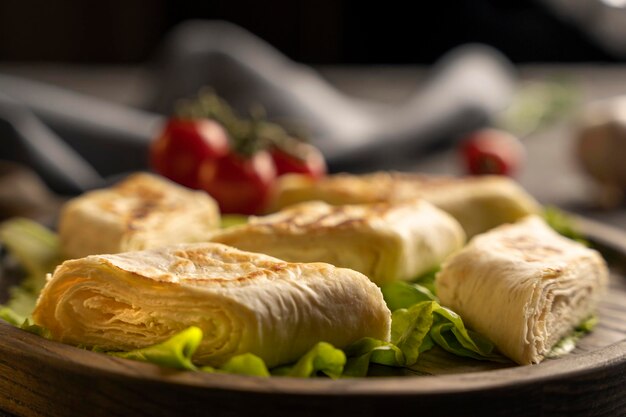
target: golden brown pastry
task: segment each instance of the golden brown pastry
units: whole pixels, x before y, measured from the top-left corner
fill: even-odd
[[[400,201],[408,199],[423,198],[456,218],[462,226],[469,237],[501,224],[514,221],[530,214],[539,213],[541,209],[540,205],[516,183],[508,177],[487,176],[458,178],[405,173],[378,172],[364,175],[340,174],[332,175],[317,181],[302,175],[289,175],[280,178],[277,194],[272,207],[273,211],[304,201],[320,200],[334,205]]]
[[[359,271],[378,284],[396,280],[407,280],[414,279],[438,266],[449,255],[462,247],[465,241],[465,234],[456,220],[424,200],[408,200],[403,202],[334,206],[321,202],[309,202],[292,206],[272,215],[250,218],[248,224],[229,228],[212,237],[212,241],[226,244],[243,250],[264,253],[292,262],[325,262]]]
[[[217,243],[197,243],[112,255],[95,255],[65,262],[58,268],[43,290],[33,315],[34,321],[49,330],[54,340],[77,345],[95,346],[110,350],[127,350],[148,346],[162,341],[192,325],[200,327],[205,335],[193,359],[196,363],[218,366],[234,355],[249,352],[260,356],[270,367],[296,360],[319,341],[327,341],[340,349],[365,336],[388,340],[390,333],[390,313],[378,288],[360,273],[321,263],[303,264],[289,263],[264,255],[245,252]]]
[[[189,190],[164,178],[145,173],[137,173],[110,188],[89,192],[69,201],[62,210],[59,226],[59,234],[63,253],[68,258],[78,258],[93,254],[112,253],[143,249],[178,243],[203,241],[215,229],[219,227],[219,211],[216,203],[206,192]]]
[[[468,326],[492,340],[501,352],[519,364],[539,363],[557,342],[592,313],[600,295],[608,280],[607,266],[598,252],[557,234],[539,216],[530,216],[514,224],[504,225],[484,234],[474,237],[464,249],[446,261],[436,279],[437,292],[442,304],[459,313]]]

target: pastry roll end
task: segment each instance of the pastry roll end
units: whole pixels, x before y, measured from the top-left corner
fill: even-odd
[[[98,255],[67,261],[58,268],[43,290],[33,315],[35,322],[49,330],[54,340],[77,345],[96,346],[109,350],[129,350],[159,343],[192,325],[202,329],[204,337],[193,358],[196,363],[218,366],[233,356],[242,353],[252,353],[262,358],[269,367],[296,360],[318,342],[325,341],[341,349],[363,337],[389,340],[391,314],[384,301],[380,289],[360,273],[326,264],[299,264],[289,263],[264,255],[245,252],[216,243],[177,245],[150,250],[108,255]]]
[[[558,341],[572,331],[574,327],[592,314],[608,280],[608,269],[604,260],[598,252],[559,235],[537,216],[530,216],[514,224],[504,225],[476,237],[461,251],[446,261],[436,279],[437,291],[442,303],[460,314],[468,326],[489,338],[501,352],[519,364],[540,363]]]

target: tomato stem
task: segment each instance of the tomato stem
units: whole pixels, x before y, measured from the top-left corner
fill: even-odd
[[[250,111],[250,119],[245,119],[240,117],[225,100],[219,97],[212,88],[206,87],[199,91],[198,96],[194,99],[185,99],[177,101],[176,112],[177,117],[184,119],[196,119],[205,118],[212,119],[222,124],[228,133],[232,151],[243,157],[249,158],[259,151],[276,148],[298,159],[304,159],[304,155],[300,155],[298,144],[302,141],[293,137],[282,127],[277,124],[267,121],[265,109],[259,105],[253,107]]]

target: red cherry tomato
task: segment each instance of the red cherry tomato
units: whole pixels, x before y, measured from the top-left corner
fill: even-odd
[[[278,176],[290,173],[296,173],[308,175],[315,179],[323,177],[327,171],[325,160],[323,156],[319,150],[313,146],[305,143],[298,143],[293,145],[289,152],[279,148],[275,148],[271,150],[271,155],[276,167]]]
[[[250,157],[246,157],[231,153],[219,159],[208,158],[201,163],[198,178],[199,188],[206,191],[217,200],[222,213],[257,214],[263,210],[271,198],[276,180],[276,170],[270,154],[266,151],[259,151]]]
[[[514,136],[507,132],[495,129],[483,129],[470,134],[461,144],[461,153],[468,173],[474,175],[490,174],[501,175],[513,175],[520,169],[525,157],[525,149],[519,140]]]
[[[221,125],[215,121],[208,119],[180,119],[172,118],[167,123],[162,133],[152,144],[150,151],[150,162],[153,169],[158,173],[180,184],[193,188],[198,188],[198,170],[201,162],[207,159],[221,158],[229,152],[229,141],[227,133]]]

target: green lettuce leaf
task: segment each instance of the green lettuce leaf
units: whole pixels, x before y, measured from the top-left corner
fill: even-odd
[[[266,377],[271,376],[264,361],[256,355],[249,353],[234,356],[218,369],[221,371],[228,373],[235,374]]]
[[[26,319],[25,317],[18,314],[12,309],[8,307],[0,307],[0,319],[4,320],[10,324],[14,326],[19,327]]]
[[[590,243],[585,239],[583,234],[577,229],[574,220],[566,213],[555,207],[549,206],[544,208],[543,217],[547,224],[558,233],[566,237],[590,247]]]
[[[192,326],[161,343],[151,346],[126,352],[105,352],[110,355],[122,358],[141,361],[184,370],[197,370],[214,373],[226,373],[266,377],[271,375],[262,359],[255,355],[247,353],[235,356],[219,367],[198,367],[192,363],[192,358],[202,339],[203,335],[202,330],[197,327]],[[277,368],[273,374],[297,377],[308,377],[315,376],[321,372],[333,378],[337,378],[341,376],[346,359],[342,351],[325,342],[320,342],[298,360],[294,365]]]
[[[203,332],[199,327],[191,326],[161,343],[147,347],[126,352],[103,352],[113,356],[128,359],[141,361],[163,366],[184,370],[190,370],[217,373],[226,373],[266,377],[270,375],[268,370],[263,360],[255,355],[248,353],[235,356],[218,368],[208,366],[198,367],[192,362],[192,358],[203,338]]]
[[[422,275],[413,281],[416,284],[418,284],[428,289],[432,295],[436,296],[436,289],[435,284],[436,274],[440,271],[440,267],[437,267],[427,273]],[[437,299],[433,301],[439,301]]]
[[[24,285],[34,289],[41,289],[45,281],[45,275],[53,270],[60,260],[59,248],[59,244],[57,235],[38,223],[24,218],[14,218],[0,224],[0,241],[5,245],[12,255],[16,257],[19,262],[35,281]]]
[[[392,342],[398,346],[405,356],[407,366],[411,366],[417,361],[419,354],[428,350],[436,344],[445,350],[456,355],[485,360],[504,361],[503,357],[495,352],[495,346],[487,339],[481,335],[466,328],[460,316],[451,310],[440,305],[432,293],[424,291],[424,287],[414,283],[395,282],[384,285],[381,289],[388,307],[393,311],[392,320]]]
[[[178,369],[195,370],[199,369],[192,363],[192,357],[200,343],[203,337],[203,333],[200,328],[193,326],[173,336],[164,342],[143,348],[125,352],[107,352],[109,355],[122,358],[147,362]]]
[[[26,277],[22,280],[21,284],[10,289],[9,301],[3,306],[11,309],[13,313],[23,318],[29,317],[34,309],[39,294],[45,283],[46,275],[54,270],[61,260],[58,238],[53,232],[33,221],[21,218],[14,218],[0,224],[0,241],[26,272]]]
[[[264,361],[256,355],[249,353],[245,353],[233,357],[220,367],[216,368],[208,366],[201,367],[200,370],[205,372],[214,373],[225,373],[243,375],[265,377],[271,376]]]
[[[36,305],[38,297],[38,293],[19,286],[16,286],[9,289],[10,298],[5,305],[5,307],[11,310],[15,314],[22,318],[21,323],[27,318],[30,317]]]
[[[433,308],[439,305],[435,302],[430,301],[426,301],[415,304],[408,308],[401,308],[394,311],[392,315],[391,338],[391,342],[401,350],[405,358],[404,366],[411,366],[417,361],[419,354],[432,345],[424,344],[424,341],[427,337],[433,325]]]
[[[480,360],[507,361],[504,357],[495,352],[495,345],[482,335],[465,328],[463,321],[459,315],[446,307],[441,306],[436,302],[433,307],[434,316],[433,325],[430,331],[430,336],[434,342],[445,350],[456,355],[468,357]]]
[[[248,216],[235,214],[222,214],[220,221],[220,228],[226,228],[239,225],[246,224],[248,221]]]
[[[41,326],[34,324],[31,320],[27,318],[23,322],[19,327],[23,330],[37,335],[41,337],[49,339],[50,338],[50,334],[49,330]]]
[[[341,350],[336,348],[330,344],[325,342],[319,342],[305,354],[293,365],[279,367],[272,370],[273,375],[297,377],[306,378],[315,376],[320,372],[334,379],[338,378],[342,375],[346,361],[346,354]]]
[[[558,76],[540,81],[530,81],[522,83],[507,108],[494,116],[493,122],[496,127],[512,133],[519,137],[524,137],[535,131],[549,126],[554,122],[569,114],[581,102],[581,94],[574,80],[562,76]]]
[[[10,308],[6,307],[0,307],[0,319],[4,320],[10,324],[21,329],[45,338],[49,338],[50,334],[48,330],[42,327],[31,322],[31,320],[18,314]]]
[[[435,345],[439,345],[445,350],[456,355],[485,360],[505,361],[506,359],[495,352],[495,347],[492,343],[482,336],[465,328],[461,319],[457,314],[433,301],[420,301],[405,308],[394,309],[392,316],[391,335],[391,343],[369,338],[362,339],[347,348],[345,352],[348,358],[344,374],[346,376],[366,376],[370,363],[399,367],[410,367],[416,363],[421,353],[429,350]],[[410,304],[411,297],[401,296],[394,305]]]
[[[437,297],[426,287],[417,283],[410,283],[398,281],[382,285],[381,290],[388,307],[392,311],[403,308],[408,308],[418,303],[425,301],[438,301]]]
[[[573,351],[581,337],[591,332],[598,322],[598,318],[596,315],[592,315],[577,326],[571,333],[560,340],[551,350],[546,356],[549,358],[556,358],[561,357]]]
[[[354,343],[345,349],[345,353],[347,357],[347,361],[344,369],[343,376],[352,377],[362,377],[366,376],[371,363],[395,367],[400,367],[405,366],[406,361],[403,352],[394,344],[377,339],[366,337]]]

